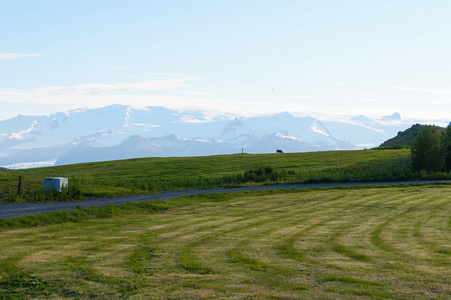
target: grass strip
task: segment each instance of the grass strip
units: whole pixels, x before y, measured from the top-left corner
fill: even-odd
[[[352,277],[339,275],[333,274],[329,274],[324,277],[324,281],[328,282],[329,281],[337,281],[345,283],[360,284],[365,285],[382,286],[386,286],[386,284],[379,282],[366,280],[354,278]]]
[[[130,214],[138,212],[154,213],[164,211],[174,207],[178,207],[196,203],[220,202],[243,196],[263,196],[276,194],[295,193],[305,193],[316,190],[320,191],[337,190],[354,190],[382,188],[386,189],[397,187],[402,188],[406,188],[415,186],[423,188],[437,188],[450,186],[451,184],[445,183],[413,183],[415,184],[404,185],[392,184],[394,185],[349,186],[309,188],[294,189],[296,188],[284,189],[255,191],[235,192],[190,195],[181,197],[177,197],[167,200],[139,201],[115,205],[89,207],[85,208],[78,206],[76,209],[52,212],[34,215],[29,215],[18,217],[4,219],[0,219],[0,231],[10,229],[29,228],[54,224],[59,224],[71,222],[78,222],[91,219],[101,219]],[[382,244],[379,236],[382,228],[378,229],[373,234],[372,239],[375,244]],[[451,229],[451,218],[448,225]]]
[[[358,253],[341,244],[334,244],[332,248],[333,248],[334,251],[350,258],[361,261],[367,262],[371,261],[371,258],[366,255]]]
[[[155,248],[150,247],[146,245],[139,245],[128,255],[127,260],[127,264],[134,273],[141,274],[146,274],[150,273],[146,267],[145,267],[155,256]]]

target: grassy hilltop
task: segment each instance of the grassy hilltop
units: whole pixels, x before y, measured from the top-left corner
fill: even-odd
[[[101,197],[151,193],[163,190],[217,188],[261,184],[278,184],[312,182],[338,182],[363,181],[405,180],[412,177],[410,170],[410,151],[406,149],[392,150],[331,151],[321,152],[250,155],[245,154],[198,157],[148,158],[90,163],[4,172],[0,172],[0,202],[46,201],[46,197],[42,193],[42,178],[58,176],[68,177],[70,187],[77,190],[57,200],[70,200],[75,197]],[[16,198],[17,180],[18,176],[22,176],[22,197]]]
[[[386,141],[379,146],[381,147],[405,146],[409,147],[413,146],[415,140],[423,128],[428,125],[415,124],[410,128],[404,131],[400,132],[398,132],[397,136],[394,137]],[[446,129],[442,127],[437,126],[433,126],[434,130],[436,130],[439,134],[443,133]]]

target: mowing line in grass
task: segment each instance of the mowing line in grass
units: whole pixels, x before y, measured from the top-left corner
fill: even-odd
[[[363,189],[294,191],[279,193],[236,195],[218,200],[192,197],[170,204],[160,203],[166,209],[158,211],[125,210],[125,214],[105,218],[27,228],[0,231],[0,296],[13,295],[17,298],[187,298],[206,299],[210,298],[307,299],[354,299],[377,298],[404,299],[447,299],[451,297],[449,282],[451,271],[447,265],[437,263],[450,255],[436,251],[445,247],[450,239],[448,208],[451,203],[447,193],[448,187],[438,186],[432,188],[419,187],[369,188]],[[183,252],[194,264],[212,271],[205,274],[199,271],[191,272],[181,266],[180,262]],[[379,238],[385,249],[373,244],[374,237]],[[294,260],[297,252],[304,255]],[[40,289],[32,287],[33,281]],[[284,250],[279,246],[291,246]]]

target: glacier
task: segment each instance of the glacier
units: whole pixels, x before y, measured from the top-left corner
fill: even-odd
[[[190,156],[244,153],[274,153],[278,148],[286,152],[295,152],[362,149],[376,146],[417,122],[416,120],[402,120],[400,113],[378,118],[358,116],[337,120],[307,116],[299,117],[289,112],[257,117],[245,117],[224,113],[219,114],[201,110],[180,111],[154,106],[141,108],[118,104],[94,109],[79,109],[40,116],[20,115],[11,119],[0,121],[0,166],[11,168],[21,168],[145,157]]]

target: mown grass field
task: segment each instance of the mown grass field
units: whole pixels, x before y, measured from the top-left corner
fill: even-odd
[[[451,185],[436,186],[282,191],[241,194],[198,196],[154,203],[155,210],[138,209],[113,217],[37,227],[0,231],[0,298],[38,298],[163,299],[242,298],[265,299],[451,299]]]
[[[35,195],[42,188],[43,178],[58,176],[68,177],[70,185],[79,188],[82,196],[106,197],[127,195],[152,193],[164,190],[216,188],[260,184],[275,184],[313,182],[374,181],[406,180],[413,178],[409,149],[391,150],[332,151],[324,152],[249,155],[245,154],[197,157],[148,158],[80,164],[45,168],[0,172],[0,202],[15,202],[36,201],[43,198]],[[22,176],[22,198],[16,198],[17,181],[18,176]],[[268,171],[260,174],[261,170]]]

